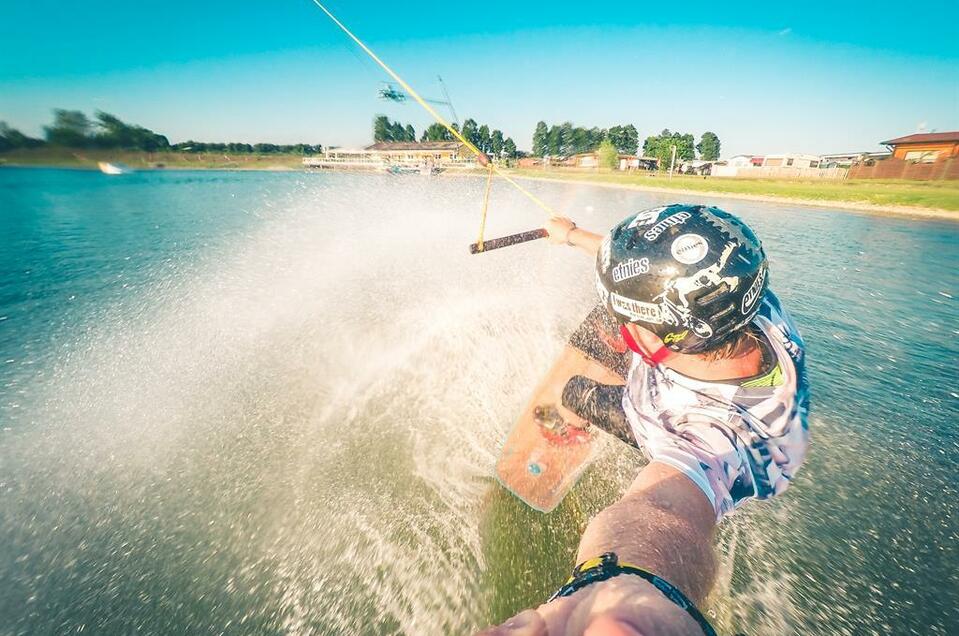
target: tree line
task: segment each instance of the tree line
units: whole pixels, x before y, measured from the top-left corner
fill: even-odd
[[[569,156],[575,154],[596,151],[603,142],[608,140],[619,153],[635,154],[638,146],[638,130],[631,124],[604,129],[596,127],[590,128],[576,127],[570,122],[549,126],[543,121],[539,121],[534,131],[532,141],[532,155],[539,157],[549,156],[554,157]]]
[[[491,156],[514,158],[520,155],[513,138],[505,137],[501,130],[492,129],[486,124],[479,125],[473,118],[468,118],[463,121],[462,129],[455,124],[451,125],[481,151]],[[377,115],[373,122],[373,134],[374,142],[409,142],[416,141],[416,134],[413,125],[392,121],[386,115]],[[419,142],[438,141],[454,141],[453,135],[441,124],[433,123],[422,131]]]
[[[10,127],[4,122],[0,122],[0,152],[20,148],[32,148],[46,145],[82,149],[119,149],[139,151],[219,152],[269,154],[276,153],[308,155],[323,152],[320,144],[298,144],[286,145],[266,143],[251,144],[239,142],[222,143],[189,141],[173,144],[164,136],[139,125],[129,124],[104,111],[96,111],[93,120],[81,111],[60,109],[54,109],[54,120],[50,126],[44,127],[44,140],[31,138]]]
[[[606,157],[614,148],[617,153],[634,155],[638,152],[638,130],[631,124],[615,126],[607,129],[596,127],[588,128],[575,126],[570,122],[549,126],[541,120],[536,126],[532,139],[532,155],[539,157],[562,157],[582,153],[603,150]],[[642,148],[644,156],[658,158],[662,167],[668,167],[672,154],[672,145],[676,146],[676,161],[694,160],[698,151],[701,160],[716,161],[720,155],[720,140],[714,132],[704,132],[697,145],[692,134],[672,132],[667,129],[658,135],[646,137]]]
[[[643,156],[659,158],[659,164],[662,169],[668,168],[672,159],[672,146],[676,147],[676,162],[695,160],[697,151],[701,160],[714,161],[719,158],[721,145],[719,138],[715,133],[707,131],[703,133],[698,144],[696,143],[693,134],[674,132],[664,129],[660,134],[647,137],[643,145]]]

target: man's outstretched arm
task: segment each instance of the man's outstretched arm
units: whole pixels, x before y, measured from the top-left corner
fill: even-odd
[[[565,244],[579,248],[592,256],[596,255],[603,240],[603,236],[578,227],[571,219],[564,217],[552,217],[547,221],[545,228],[549,234],[549,240],[554,243]]]
[[[667,465],[654,462],[644,468],[622,499],[601,512],[591,520],[580,542],[577,560],[581,562],[608,552],[615,552],[621,562],[632,564],[659,576],[675,586],[697,605],[702,603],[714,581],[716,565],[712,544],[715,525],[715,511],[700,489],[683,474]],[[589,585],[571,595],[523,612],[503,624],[481,633],[487,636],[699,636],[704,632],[691,617],[651,584],[635,575],[622,574],[613,578]]]

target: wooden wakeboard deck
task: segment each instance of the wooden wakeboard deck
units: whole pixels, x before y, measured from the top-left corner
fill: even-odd
[[[562,406],[562,392],[569,379],[576,375],[582,375],[606,384],[622,384],[622,378],[575,347],[567,345],[530,400],[506,441],[496,467],[496,475],[501,484],[534,509],[547,513],[559,504],[588,465],[593,453],[597,432],[583,430],[587,423]]]

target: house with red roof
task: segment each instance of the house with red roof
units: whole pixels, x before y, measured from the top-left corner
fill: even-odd
[[[940,159],[945,159],[959,156],[959,131],[952,132],[918,133],[880,142],[891,150],[894,158],[919,163],[934,163]]]

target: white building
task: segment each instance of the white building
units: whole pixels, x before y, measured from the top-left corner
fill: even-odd
[[[816,155],[794,154],[773,154],[764,156],[761,167],[776,168],[818,168],[820,165],[820,157]]]

